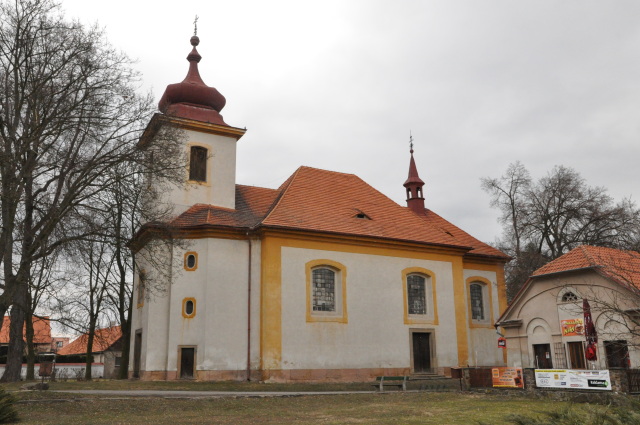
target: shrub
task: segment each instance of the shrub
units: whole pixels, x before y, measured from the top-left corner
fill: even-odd
[[[0,423],[13,423],[18,422],[19,418],[16,410],[14,404],[16,400],[11,394],[0,388]]]

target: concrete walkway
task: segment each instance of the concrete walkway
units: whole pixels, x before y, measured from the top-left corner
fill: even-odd
[[[89,395],[95,395],[111,397],[151,397],[174,398],[230,398],[253,397],[291,397],[311,395],[335,395],[358,394],[369,394],[378,393],[378,391],[326,391],[310,392],[262,391],[198,391],[160,390],[50,390],[50,392],[61,393],[71,393]],[[398,392],[396,391],[387,391],[390,392]]]

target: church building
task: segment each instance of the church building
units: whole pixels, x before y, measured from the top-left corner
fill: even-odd
[[[506,365],[506,354],[497,345],[495,322],[507,305],[503,269],[509,257],[461,230],[425,206],[422,182],[411,149],[407,180],[398,189],[406,192],[407,206],[400,206],[353,174],[300,166],[278,189],[236,185],[236,147],[246,130],[228,125],[219,114],[227,101],[215,88],[205,85],[199,74],[198,36],[192,36],[188,75],[181,83],[169,85],[148,128],[169,125],[184,131],[187,162],[184,187],[175,186],[164,195],[174,206],[175,216],[169,224],[187,244],[174,246],[167,254],[166,286],[162,292],[145,293],[144,275],[152,265],[143,260],[144,243],[137,244],[131,340],[130,376],[151,380],[195,379],[204,380],[324,381],[365,381],[380,376],[432,373],[449,375],[452,367]],[[138,242],[153,238],[155,224],[149,223],[137,235]]]

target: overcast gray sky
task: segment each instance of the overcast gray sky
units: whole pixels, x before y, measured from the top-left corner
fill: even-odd
[[[414,134],[416,162],[424,182],[426,206],[483,241],[492,242],[499,235],[498,212],[489,208],[489,197],[480,188],[480,177],[501,175],[509,163],[520,159],[537,179],[559,163],[574,168],[592,185],[604,186],[615,199],[640,196],[637,177],[640,154],[640,1],[451,0],[433,1],[324,0],[320,1],[249,0],[217,1],[126,1],[92,2],[84,0],[62,0],[68,16],[103,26],[111,43],[136,59],[146,87],[159,99],[166,85],[182,81],[187,71],[194,15],[198,14],[200,73],[206,84],[216,87],[228,100],[222,114],[228,124],[249,129],[238,145],[237,183],[276,188],[300,165],[356,174],[395,201],[405,206],[403,183],[407,176],[409,130]]]

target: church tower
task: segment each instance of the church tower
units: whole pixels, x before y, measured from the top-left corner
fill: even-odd
[[[187,58],[189,65],[188,73],[182,82],[168,85],[158,105],[160,112],[153,117],[149,128],[153,128],[154,121],[175,126],[185,131],[185,151],[188,161],[184,176],[187,185],[173,188],[167,195],[168,199],[175,207],[175,213],[179,214],[195,204],[202,204],[235,209],[236,141],[246,132],[246,130],[229,126],[220,113],[226,102],[225,97],[214,88],[206,85],[199,74],[198,64],[202,58],[198,52],[199,38],[195,34],[190,40],[192,49]]]

